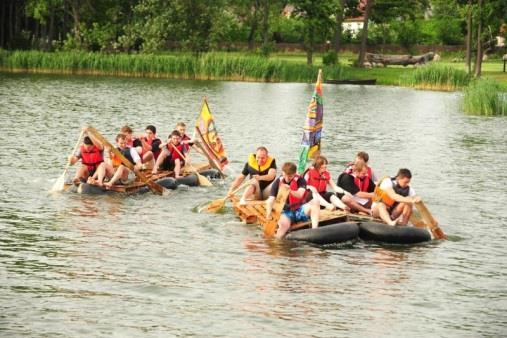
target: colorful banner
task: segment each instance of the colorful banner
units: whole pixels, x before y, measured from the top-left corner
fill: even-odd
[[[196,138],[199,141],[200,147],[203,150],[211,165],[223,173],[223,169],[228,163],[225,151],[220,137],[217,132],[214,120],[209,108],[206,98],[203,98],[203,101],[200,114],[195,126]]]
[[[320,152],[321,142],[321,133],[323,125],[323,111],[322,88],[322,70],[319,70],[314,92],[312,98],[308,107],[307,112],[302,140],[301,142],[298,163],[298,173],[302,173],[305,171],[308,160],[312,158],[318,150]]]

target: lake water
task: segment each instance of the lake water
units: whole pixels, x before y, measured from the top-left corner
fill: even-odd
[[[234,171],[239,173],[249,153],[265,144],[280,164],[296,158],[307,107],[314,85],[179,81],[144,79],[12,75],[0,74],[0,141],[4,148],[0,153],[0,336],[88,337],[93,336],[123,336],[340,337],[452,337],[507,336],[507,228],[506,208],[507,156],[507,118],[466,117],[460,110],[460,94],[429,92],[398,88],[324,85],[324,126],[322,144],[334,178],[358,150],[366,150],[378,176],[394,175],[400,166],[412,169],[412,183],[448,235],[450,240],[411,246],[393,246],[360,242],[327,247],[263,239],[259,227],[241,224],[230,209],[218,216],[193,212],[196,205],[224,196],[231,177],[211,188],[179,189],[164,197],[148,194],[133,196],[87,196],[76,194],[47,194],[55,179],[59,176],[83,125],[92,124],[112,141],[119,127],[127,123],[140,133],[147,124],[155,124],[164,138],[180,120],[192,125],[198,115],[202,96],[207,96]]]

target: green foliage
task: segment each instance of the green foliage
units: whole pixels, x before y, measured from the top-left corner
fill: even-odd
[[[486,78],[482,78],[472,82],[469,87],[465,89],[464,95],[463,106],[464,111],[468,114],[489,116],[500,115],[504,116],[507,115],[507,97],[506,93],[502,92],[500,86],[496,81]]]
[[[338,54],[334,51],[329,51],[325,53],[324,53],[322,57],[322,63],[325,65],[334,65],[338,64]]]
[[[5,69],[60,73],[67,74],[95,74],[125,76],[173,78],[186,79],[257,81],[274,82],[311,82],[315,80],[319,67],[310,67],[300,62],[292,62],[258,56],[253,56],[223,53],[204,53],[197,57],[190,54],[165,55],[143,54],[110,54],[79,52],[68,52],[48,53],[36,51],[20,52],[22,51],[10,52],[0,50],[0,67]],[[337,65],[330,67],[324,67],[323,72],[330,78],[338,79],[342,78],[343,72],[342,67]]]
[[[277,42],[296,43],[301,43],[304,38],[302,33],[303,31],[304,23],[300,20],[295,19],[291,18],[287,18],[282,16],[277,18],[272,21],[271,28],[273,30],[275,38]]]
[[[460,70],[450,66],[434,63],[417,69],[413,72],[401,78],[400,83],[404,85],[421,89],[452,91],[465,87],[469,81],[469,75],[464,70]]]

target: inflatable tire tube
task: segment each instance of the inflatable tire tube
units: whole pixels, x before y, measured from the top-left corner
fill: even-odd
[[[177,184],[176,179],[175,179],[171,177],[164,177],[166,178],[159,179],[155,182],[158,184],[162,186],[167,189],[175,189],[177,188]]]
[[[104,194],[108,193],[109,191],[102,187],[97,186],[86,183],[81,183],[77,188],[77,192],[81,194],[101,195]]]
[[[288,234],[285,238],[289,240],[306,241],[315,244],[329,244],[345,242],[350,240],[357,239],[359,232],[358,224],[355,222],[346,222],[342,223],[334,224],[319,227],[315,229],[307,229],[297,230]]]
[[[200,174],[210,179],[220,179],[221,177],[221,176],[220,172],[216,169],[208,169],[210,170],[205,170],[200,172]]]
[[[408,226],[391,226],[386,224],[374,222],[361,222],[359,225],[359,236],[362,240],[369,241],[375,241],[394,244],[414,244],[429,241],[431,240],[431,234],[427,229]]]
[[[197,175],[194,174],[190,174],[190,175],[176,179],[176,184],[177,186],[181,185],[194,186],[198,186],[198,179]]]

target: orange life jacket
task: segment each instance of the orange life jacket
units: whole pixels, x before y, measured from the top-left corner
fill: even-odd
[[[395,178],[385,177],[384,178],[380,180],[374,191],[374,202],[381,202],[385,204],[387,205],[385,206],[391,207],[397,203],[397,202],[390,197],[387,193],[387,192],[381,189],[380,186],[382,182],[386,179],[390,179],[393,183],[393,189],[395,193],[404,197],[408,196],[410,192],[410,187],[408,186],[404,188],[399,187],[395,183]]]
[[[308,185],[315,187],[319,193],[324,192],[326,191],[327,185],[330,180],[330,174],[328,171],[324,171],[321,175],[318,170],[312,167],[306,171],[306,172],[304,176],[306,178],[307,184]]]

